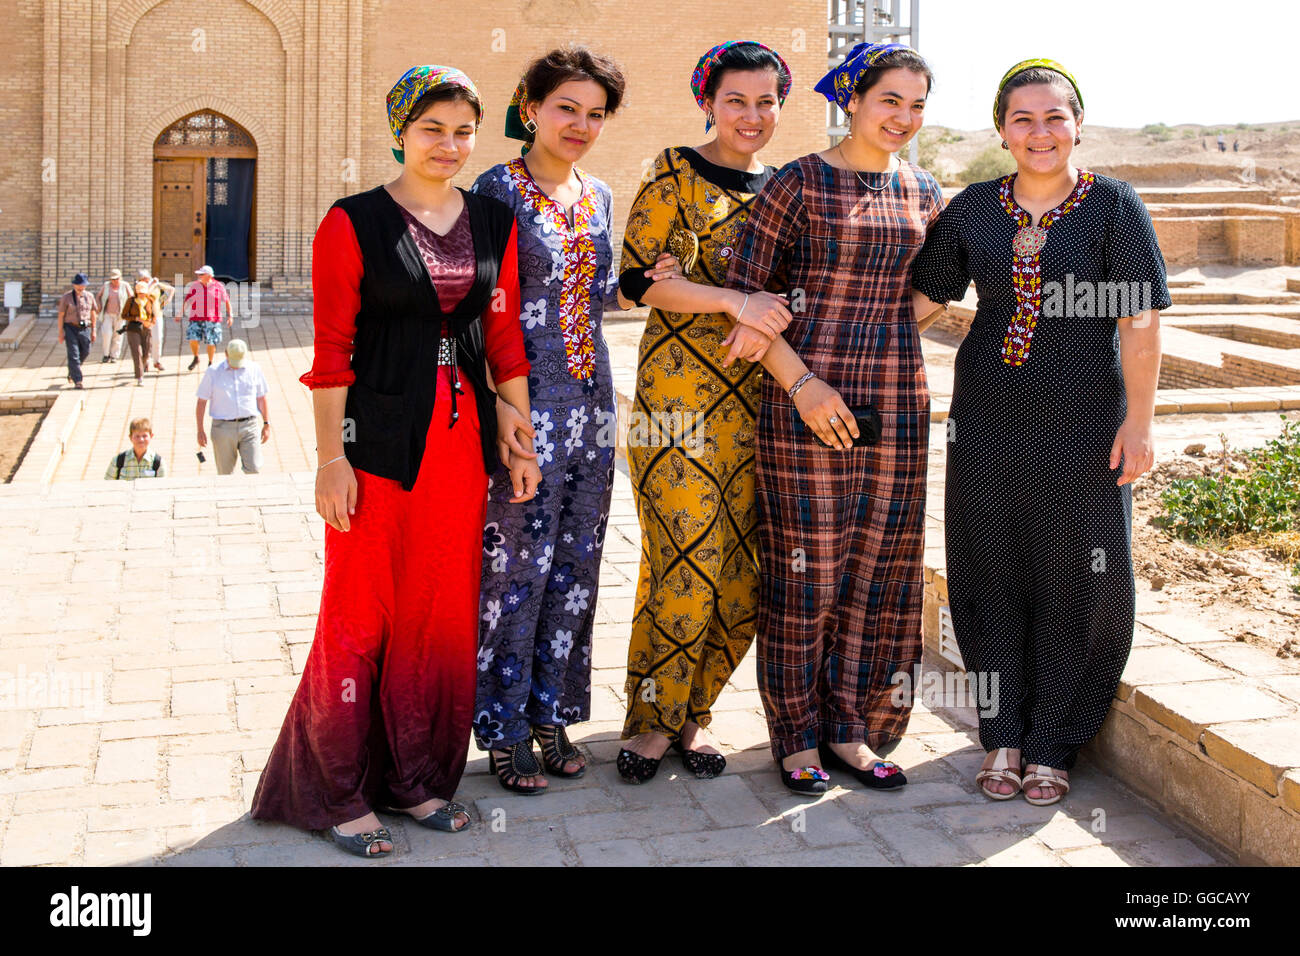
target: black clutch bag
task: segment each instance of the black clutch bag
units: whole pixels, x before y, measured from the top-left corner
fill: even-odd
[[[854,447],[862,447],[879,443],[882,435],[882,423],[880,413],[872,406],[861,406],[849,409],[856,422],[859,435],[853,442]],[[820,437],[813,432],[814,438],[825,447],[832,447],[821,441]]]

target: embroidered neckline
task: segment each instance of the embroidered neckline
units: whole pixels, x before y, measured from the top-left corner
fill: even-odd
[[[1080,168],[1074,189],[1060,204],[1044,213],[1036,225],[1031,216],[1014,199],[1013,188],[1017,173],[1006,176],[999,183],[999,197],[1002,207],[1017,223],[1021,232],[1036,229],[1043,233],[1037,246],[1031,243],[1022,248],[1018,242],[1013,242],[1011,271],[1017,309],[1009,324],[1001,350],[1004,363],[1013,366],[1023,365],[1027,358],[1036,324],[1041,315],[1042,300],[1041,277],[1042,269],[1041,256],[1050,227],[1075,209],[1084,200],[1095,181],[1095,173]]]
[[[521,156],[506,164],[507,178],[527,205],[537,212],[534,224],[555,232],[562,240],[562,268],[560,297],[558,312],[568,371],[575,379],[588,380],[595,374],[595,360],[591,297],[597,271],[596,249],[591,234],[591,226],[596,216],[597,193],[587,175],[575,167],[583,192],[573,207],[574,219],[571,227],[563,206],[544,192],[531,176]]]

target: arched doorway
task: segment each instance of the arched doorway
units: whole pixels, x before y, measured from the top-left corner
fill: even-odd
[[[154,143],[153,273],[163,278],[182,273],[187,279],[204,263],[211,265],[219,279],[241,281],[255,279],[256,198],[256,145],[251,135],[240,125],[217,112],[204,110],[187,115],[163,130]]]

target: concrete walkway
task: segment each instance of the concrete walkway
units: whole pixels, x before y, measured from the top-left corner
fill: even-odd
[[[265,475],[217,477],[201,471],[193,455],[192,392],[200,373],[184,373],[181,336],[169,335],[167,369],[137,390],[121,365],[89,365],[85,417],[77,423],[53,484],[0,487],[0,538],[11,573],[0,587],[6,618],[0,629],[0,865],[161,863],[165,865],[662,864],[1213,865],[1223,858],[1094,766],[1079,765],[1067,800],[1053,808],[987,801],[972,783],[981,759],[972,712],[939,695],[917,706],[906,740],[893,755],[912,781],[898,793],[871,792],[837,774],[833,791],[811,804],[784,791],[771,764],[751,653],[719,701],[713,728],[729,753],[728,773],[715,781],[696,781],[670,756],[654,781],[638,788],[621,782],[614,767],[624,707],[622,693],[640,544],[629,480],[619,471],[602,572],[594,650],[592,719],[571,734],[592,757],[592,767],[581,781],[552,780],[552,792],[536,799],[509,795],[487,774],[486,759],[473,750],[459,798],[475,807],[476,826],[463,835],[435,834],[392,818],[396,855],[372,864],[345,856],[321,836],[248,820],[247,806],[298,679],[313,635],[321,585],[323,524],[314,514],[310,399],[295,378],[310,364],[310,319],[302,313],[265,316],[257,328],[241,330],[270,379],[273,432]],[[109,458],[124,446],[127,420],[149,414],[175,478],[129,484],[99,480]],[[19,353],[0,353],[0,392],[44,391],[63,382],[62,354],[49,327],[35,331]],[[609,336],[623,386],[634,363],[638,323],[610,323]],[[935,428],[931,493],[940,491],[942,428]],[[941,498],[933,498],[930,532],[939,528]]]
[[[12,486],[0,490],[0,519],[10,574],[0,591],[8,615],[0,639],[0,865],[69,864],[368,865],[342,854],[321,836],[247,819],[248,802],[293,692],[313,634],[322,570],[322,523],[313,515],[311,473],[124,483],[58,483],[39,494]],[[720,699],[714,729],[730,754],[727,775],[697,782],[670,756],[653,782],[637,788],[620,782],[614,767],[623,710],[622,688],[639,546],[629,480],[620,470],[602,572],[593,666],[593,721],[575,727],[573,737],[591,753],[593,768],[578,782],[553,781],[553,793],[525,799],[502,791],[475,750],[459,796],[476,807],[476,826],[464,835],[437,834],[391,819],[398,853],[380,864],[856,864],[1211,865],[1222,860],[1114,780],[1085,764],[1075,770],[1073,791],[1058,808],[1034,808],[1020,800],[994,804],[976,793],[972,779],[981,759],[970,712],[929,699],[913,716],[908,738],[893,755],[912,781],[898,793],[869,792],[837,775],[835,789],[813,804],[785,792],[772,769],[751,654]]]

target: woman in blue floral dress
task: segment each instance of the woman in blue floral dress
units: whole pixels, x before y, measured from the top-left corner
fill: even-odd
[[[523,450],[491,476],[485,529],[475,735],[503,786],[515,792],[540,793],[547,783],[532,747],[538,741],[547,773],[572,778],[585,772],[584,758],[568,740],[563,728],[589,718],[592,637],[601,556],[611,496],[615,454],[615,395],[601,321],[605,309],[619,309],[611,232],[611,192],[606,184],[575,167],[619,104],[625,83],[615,63],[578,46],[547,53],[529,67],[507,112],[506,135],[529,142],[522,157],[483,172],[473,189],[511,205],[517,216],[522,329],[529,363],[532,424],[504,422]],[[541,481],[531,501],[513,495],[512,476],[531,466],[540,470]]]

